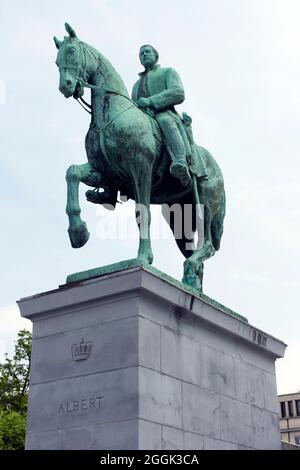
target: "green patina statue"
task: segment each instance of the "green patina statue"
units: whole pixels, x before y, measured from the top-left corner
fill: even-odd
[[[184,89],[178,73],[173,68],[161,68],[158,64],[158,53],[151,45],[143,45],[140,50],[140,60],[145,69],[134,86],[131,100],[121,78],[107,59],[97,50],[78,39],[72,27],[66,23],[67,37],[62,41],[54,38],[58,53],[56,62],[60,73],[59,88],[66,98],[73,97],[91,111],[91,121],[85,143],[88,163],[70,166],[66,175],[68,191],[66,212],[69,218],[69,236],[73,248],[80,248],[88,241],[89,235],[85,222],[81,220],[78,190],[80,181],[95,189],[86,191],[87,200],[93,203],[102,204],[111,209],[116,206],[118,192],[136,201],[136,216],[140,234],[138,255],[137,259],[143,264],[151,264],[153,260],[150,236],[150,204],[162,204],[164,216],[171,228],[178,246],[185,258],[183,282],[202,292],[203,263],[219,249],[223,230],[223,221],[225,214],[225,196],[223,178],[220,168],[207,150],[195,144],[191,126],[191,119],[185,112],[181,118],[173,106],[184,102]],[[91,88],[91,106],[83,100],[84,87]],[[198,244],[194,245],[194,235],[198,233]]]

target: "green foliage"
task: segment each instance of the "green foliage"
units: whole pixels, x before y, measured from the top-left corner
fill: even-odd
[[[25,433],[26,427],[26,414],[13,411],[0,411],[0,450],[23,450],[24,448]]]
[[[30,332],[26,330],[22,330],[18,332],[18,337],[13,358],[11,359],[6,355],[3,363],[0,363],[0,450],[20,450],[24,448],[28,395],[30,364],[32,336]]]
[[[27,412],[27,401],[29,382],[29,376],[32,334],[26,330],[21,330],[18,334],[18,338],[15,347],[15,353],[12,359],[9,359],[7,353],[5,358],[4,363],[0,364],[0,409],[6,411]]]

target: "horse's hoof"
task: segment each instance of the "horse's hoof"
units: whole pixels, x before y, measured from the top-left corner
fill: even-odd
[[[198,290],[201,291],[202,287],[200,281],[197,270],[197,267],[193,261],[189,259],[187,259],[184,263],[184,275],[182,281],[182,282],[190,287]]]
[[[153,262],[153,255],[138,255],[137,260],[139,262],[142,264],[151,265]]]
[[[72,248],[80,248],[86,244],[90,236],[90,234],[87,229],[86,223],[85,222],[81,222],[81,223],[78,227],[74,228],[69,228],[68,231],[71,244]]]

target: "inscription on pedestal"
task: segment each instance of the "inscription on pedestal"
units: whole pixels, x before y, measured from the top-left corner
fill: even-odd
[[[58,415],[62,415],[66,413],[74,413],[84,411],[88,411],[92,409],[101,409],[102,407],[102,401],[104,397],[100,396],[102,397],[93,397],[85,398],[78,400],[72,400],[61,403],[60,404],[58,410]]]
[[[263,346],[266,347],[267,345],[267,336],[263,333],[257,330],[252,329],[252,340],[258,344]]]

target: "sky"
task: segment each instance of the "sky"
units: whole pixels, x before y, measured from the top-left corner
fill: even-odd
[[[71,24],[80,38],[102,52],[115,67],[130,91],[141,69],[138,57],[139,45],[150,43],[159,50],[161,65],[174,67],[181,75],[187,97],[177,111],[187,111],[192,117],[195,140],[214,155],[224,173],[227,207],[221,250],[205,264],[204,290],[206,294],[246,317],[251,324],[288,344],[285,358],[277,361],[278,393],[283,394],[300,390],[300,341],[299,276],[300,254],[300,35],[299,30],[300,0],[154,0],[150,3],[143,0],[55,0],[44,2],[37,0],[1,0],[0,7],[0,157],[1,178],[0,193],[1,214],[0,273],[0,361],[6,351],[11,354],[19,328],[31,328],[29,320],[21,319],[15,302],[20,298],[53,289],[64,283],[68,274],[137,257],[137,230],[134,224],[134,206],[130,203],[119,205],[113,214],[86,202],[84,196],[87,187],[81,187],[82,215],[92,236],[86,246],[79,250],[72,250],[67,233],[65,172],[70,165],[85,163],[84,138],[89,125],[89,117],[73,99],[66,100],[58,90],[58,73],[55,62],[57,52],[52,39],[54,35],[63,40],[65,20]],[[154,266],[177,279],[181,279],[183,259],[162,219],[158,208],[153,206],[153,236]],[[128,226],[128,232],[120,239],[103,237],[103,226]]]

